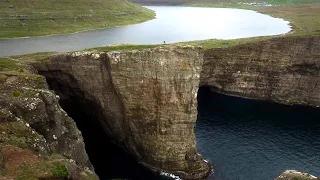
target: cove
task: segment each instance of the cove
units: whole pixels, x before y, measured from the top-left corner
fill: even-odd
[[[215,174],[208,178],[212,180],[214,175],[217,180],[268,180],[273,179],[287,169],[296,169],[302,171],[306,171],[317,176],[320,176],[320,168],[319,164],[320,160],[320,125],[319,121],[320,115],[320,109],[302,106],[289,106],[263,101],[252,100],[224,95],[213,92],[208,87],[203,87],[199,89],[198,98],[199,103],[198,110],[198,119],[196,125],[196,134],[198,150],[201,154],[215,165]]]
[[[231,39],[252,37],[283,34],[289,32],[291,29],[288,21],[261,14],[254,11],[248,10],[221,8],[206,8],[184,7],[150,6],[145,6],[155,11],[157,15],[155,19],[143,23],[114,28],[85,31],[72,34],[35,37],[14,39],[0,39],[0,57],[50,51],[65,52],[100,46],[126,43],[133,44],[156,44],[180,42],[196,40],[213,39]]]
[[[243,180],[269,180],[275,178],[283,171],[287,169],[298,169],[302,171],[307,171],[315,175],[320,175],[320,170],[318,164],[320,158],[319,154],[320,148],[320,135],[319,131],[320,125],[317,121],[320,117],[320,110],[313,108],[302,106],[289,106],[272,103],[265,101],[259,101],[224,95],[211,91],[209,87],[200,87],[198,94],[198,119],[196,125],[197,148],[202,155],[213,163],[215,167],[214,173],[207,180],[232,180],[236,179]],[[93,103],[83,102],[80,98],[73,97],[69,99],[61,99],[60,104],[63,108],[76,122],[83,135],[90,160],[93,164],[96,172],[102,180],[122,178],[137,180],[146,179],[165,180],[176,179],[161,175],[146,168],[141,165],[121,148],[109,141],[100,124],[95,120],[99,117],[98,108]],[[47,79],[48,84],[52,87],[52,81]],[[101,142],[101,137],[105,138]]]
[[[206,94],[197,90],[207,86],[220,93],[287,104],[303,104],[318,107],[320,102],[317,83],[319,78],[317,61],[319,45],[318,37],[281,37],[254,43],[240,45],[233,47],[204,50],[193,46],[159,47],[138,51],[116,52],[84,52],[62,53],[51,58],[47,61],[38,62],[32,65],[36,72],[45,77],[49,85],[70,108],[63,107],[77,123],[82,122],[73,115],[77,110],[93,116],[78,115],[85,119],[86,123],[98,123],[105,135],[97,135],[90,139],[111,140],[151,170],[173,173],[184,179],[203,179],[209,176],[212,168],[203,158],[210,160],[216,167],[215,175],[221,179],[268,179],[276,177],[285,169],[296,169],[317,175],[318,147],[318,110],[299,106],[277,106],[277,104],[265,104],[261,101],[235,101],[228,99],[211,98],[211,93]],[[106,145],[96,147],[94,142],[92,151],[88,150],[90,158],[103,157],[105,149],[100,156],[95,149]],[[215,127],[220,117],[223,126],[220,131]],[[88,139],[85,134],[94,135],[92,132],[86,133],[82,128],[84,139]],[[98,128],[82,125],[96,132]],[[92,160],[95,167],[99,164]],[[223,137],[213,137],[219,134]],[[214,116],[216,113],[222,117]],[[122,162],[128,161],[118,159]]]

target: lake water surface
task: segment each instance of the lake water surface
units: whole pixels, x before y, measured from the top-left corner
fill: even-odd
[[[15,39],[0,39],[0,57],[6,56],[49,51],[65,52],[100,46],[124,43],[135,44],[161,44],[165,41],[171,43],[196,40],[213,39],[231,39],[270,35],[276,35],[289,32],[291,29],[288,21],[261,14],[250,10],[219,8],[174,7],[166,6],[145,6],[155,11],[157,15],[155,19],[143,23],[114,28],[103,29],[86,31],[72,34],[47,36]]]

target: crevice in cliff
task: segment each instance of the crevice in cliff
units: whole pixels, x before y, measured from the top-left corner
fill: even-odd
[[[100,105],[96,102],[94,98],[82,91],[78,82],[69,74],[64,73],[60,71],[39,71],[39,73],[45,77],[50,89],[54,90],[59,97],[60,97],[59,104],[76,123],[78,128],[81,132],[84,139],[86,151],[97,175],[102,179],[116,179],[120,178],[131,179],[149,179],[158,175],[156,173],[152,172],[141,165],[130,155],[117,145],[114,144],[108,134],[109,129],[104,129],[104,127],[108,127],[106,120]]]

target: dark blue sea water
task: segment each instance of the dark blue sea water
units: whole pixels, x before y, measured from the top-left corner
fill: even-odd
[[[301,106],[287,106],[260,101],[251,100],[223,95],[211,92],[206,88],[200,88],[198,95],[198,118],[195,130],[196,134],[198,151],[215,166],[214,174],[207,179],[226,180],[271,180],[280,175],[282,171],[289,169],[293,169],[310,173],[316,176],[320,176],[320,109],[309,108]],[[61,105],[76,122],[84,137],[87,152],[96,171],[102,180],[120,178],[124,179],[147,180],[163,180],[171,178],[162,176],[143,167],[133,158],[127,154],[120,148],[109,141],[101,127],[100,123],[96,120],[99,112],[94,104],[84,103],[76,98],[68,101],[60,101]]]
[[[208,179],[213,179],[214,175],[217,180],[271,180],[280,175],[282,171],[289,169],[293,169],[310,173],[316,176],[320,176],[320,109],[309,108],[301,106],[287,106],[259,101],[251,100],[223,95],[211,92],[209,89],[201,88],[198,95],[199,106],[198,119],[196,126],[196,134],[198,151],[215,166],[215,173]]]

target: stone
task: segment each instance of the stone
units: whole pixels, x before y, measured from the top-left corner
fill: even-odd
[[[87,113],[93,114],[100,123],[109,138],[124,149],[144,165],[165,175],[177,175],[184,179],[199,179],[207,177],[211,173],[212,167],[197,153],[194,132],[194,127],[197,116],[197,94],[199,86],[209,86],[214,91],[235,96],[271,101],[289,105],[296,104],[320,107],[320,99],[319,83],[320,77],[320,36],[302,36],[300,37],[282,37],[225,48],[219,48],[204,50],[190,46],[175,47],[171,46],[142,50],[115,52],[83,52],[65,53],[51,57],[45,62],[39,62],[32,65],[43,77],[35,74],[14,75],[10,74],[1,76],[0,85],[0,147],[5,146],[13,142],[7,131],[16,133],[17,137],[23,139],[21,146],[26,146],[34,153],[39,153],[46,156],[51,153],[58,153],[66,159],[74,159],[68,168],[73,171],[72,177],[76,179],[81,177],[89,177],[84,168],[93,169],[85,150],[82,136],[75,123],[61,107],[59,103],[74,101],[80,102],[88,108]],[[26,133],[24,137],[19,136],[21,132]]]
[[[299,172],[295,170],[287,170],[283,172],[279,177],[274,179],[275,180],[313,180],[311,179],[316,180],[320,179],[320,178],[318,178],[310,174],[306,173]]]
[[[182,47],[156,48],[152,49],[117,52],[99,53],[77,52],[69,54],[63,54],[53,57],[48,62],[34,64],[35,69],[42,75],[46,77],[50,87],[57,92],[62,101],[74,98],[79,99],[86,104],[94,105],[94,114],[99,114],[98,118],[108,136],[115,143],[122,147],[144,165],[152,169],[162,172],[172,173],[186,179],[197,179],[207,177],[211,172],[211,165],[205,161],[196,151],[196,144],[194,132],[194,127],[197,116],[197,95],[203,59],[203,51],[199,48],[188,46]]]
[[[204,56],[204,62],[203,69],[201,76],[200,86],[209,86],[214,91],[225,94],[254,99],[265,100],[290,105],[294,104],[307,105],[316,107],[320,107],[320,36],[300,36],[298,37],[282,37],[256,42],[239,45],[231,47],[210,49],[205,51]]]
[[[48,87],[44,78],[38,75],[30,74],[18,74],[16,75],[12,75],[5,81],[0,82],[0,150],[7,147],[18,148],[22,148],[23,152],[28,150],[30,157],[47,158],[52,154],[57,154],[61,155],[61,159],[75,159],[75,166],[81,169],[88,168],[93,170],[93,168],[86,153],[82,136],[75,123],[60,106],[56,94],[48,89]]]

